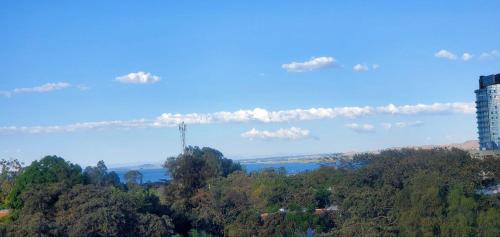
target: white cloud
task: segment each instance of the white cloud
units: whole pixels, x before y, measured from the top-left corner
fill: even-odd
[[[463,61],[468,61],[473,58],[473,55],[469,53],[463,53],[461,58],[462,58]]]
[[[245,110],[240,110],[229,112],[223,111],[211,113],[199,113],[181,114],[165,113],[154,119],[140,119],[140,120],[88,122],[65,125],[47,126],[15,127],[17,126],[0,127],[0,134],[23,133],[40,133],[63,132],[69,132],[92,129],[117,128],[144,128],[173,127],[183,121],[187,124],[239,123],[250,122],[275,123],[297,121],[304,121],[326,119],[334,119],[339,117],[348,118],[355,118],[365,116],[388,115],[403,115],[436,114],[448,114],[452,113],[467,114],[471,114],[475,113],[475,103],[440,103],[426,104],[404,105],[397,106],[393,104],[375,107],[371,106],[322,108],[299,109],[272,111],[260,108]]]
[[[441,49],[441,50],[435,53],[435,57],[447,59],[452,60],[456,60],[457,58],[458,57],[454,54],[444,49]]]
[[[458,56],[451,52],[444,49],[442,49],[434,54],[436,57],[441,58],[452,60],[460,59],[464,61],[469,61],[475,57],[472,53],[465,52],[460,56],[459,54]],[[500,57],[500,52],[496,50],[493,50],[488,52],[484,52],[479,55],[479,59],[484,60],[488,60],[499,59]]]
[[[407,105],[397,106],[393,104],[390,104],[386,106],[381,106],[376,109],[378,113],[399,114],[403,115],[424,114],[431,114],[448,113],[452,112],[455,113],[459,113],[470,114],[475,113],[475,103],[466,103],[456,102],[454,103],[441,103],[425,104]]]
[[[123,83],[142,84],[148,84],[155,83],[159,81],[160,81],[160,77],[152,74],[148,72],[138,71],[140,72],[130,73],[129,74],[122,76],[116,77],[115,80]]]
[[[282,64],[282,68],[290,72],[300,72],[311,71],[325,68],[329,67],[334,66],[336,62],[335,58],[331,57],[315,57],[317,58],[312,58],[311,60],[303,62],[293,62],[286,64]]]
[[[410,122],[405,122],[387,123],[383,123],[381,124],[383,128],[387,129],[398,128],[414,127],[418,127],[423,125],[424,123],[421,121],[412,121]]]
[[[257,108],[249,110],[241,110],[230,112],[224,112],[226,111],[204,114],[193,113],[191,114],[178,114],[166,113],[157,118],[157,122],[163,124],[176,124],[182,121],[189,124],[227,123],[228,122],[247,122],[254,121],[267,123],[272,122],[283,122],[292,121],[311,120],[332,118],[339,117],[347,117],[351,118],[371,114],[374,108],[369,107],[339,107],[337,108],[318,108],[270,111],[261,108]]]
[[[497,59],[500,58],[500,52],[496,50],[493,50],[489,52],[484,52],[480,55],[480,59],[487,60]]]
[[[369,70],[369,67],[365,64],[357,64],[353,66],[353,70],[358,72],[367,71]]]
[[[91,88],[85,85],[81,84],[80,85],[76,85],[75,87],[82,91],[86,91],[90,89]]]
[[[99,130],[111,128],[120,128],[124,129],[137,128],[153,127],[153,122],[142,119],[139,120],[135,120],[123,121],[118,120],[112,121],[88,122],[77,123],[64,125],[40,126],[24,126],[18,127],[14,126],[4,127],[0,127],[0,134],[4,134],[25,133],[29,134],[50,133],[54,133],[73,132],[87,130]]]
[[[48,83],[41,86],[34,87],[28,88],[17,88],[12,91],[15,93],[28,93],[32,92],[43,93],[62,89],[67,88],[71,86],[69,83],[63,82],[60,82],[56,83]]]
[[[376,69],[380,68],[380,65],[378,64],[372,64],[372,69],[376,70]]]
[[[72,86],[70,83],[62,82],[58,82],[56,83],[47,83],[40,86],[21,88],[16,88],[10,91],[0,91],[0,95],[8,97],[12,96],[16,94],[27,93],[45,93],[57,90],[60,90],[68,88]]]
[[[242,137],[251,139],[277,139],[296,140],[308,138],[310,135],[310,131],[306,129],[303,129],[295,127],[290,127],[292,128],[286,128],[288,129],[281,128],[275,131],[271,131],[263,130],[261,131],[254,128],[248,131],[241,134]]]
[[[361,133],[374,133],[375,131],[375,127],[371,124],[367,124],[349,123],[351,124],[346,124],[346,128],[347,127],[351,129],[356,132]]]

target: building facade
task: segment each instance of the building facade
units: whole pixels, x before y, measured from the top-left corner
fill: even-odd
[[[500,73],[495,75],[485,76],[480,76],[479,85],[479,89],[475,90],[476,96],[476,107],[477,121],[479,140],[481,150],[495,150],[500,149],[500,77]]]

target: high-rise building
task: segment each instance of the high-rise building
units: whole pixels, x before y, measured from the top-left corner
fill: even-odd
[[[475,90],[476,96],[476,107],[478,131],[480,147],[481,150],[493,150],[500,149],[500,98],[500,74],[495,74],[497,75],[480,76],[479,83],[479,89]]]

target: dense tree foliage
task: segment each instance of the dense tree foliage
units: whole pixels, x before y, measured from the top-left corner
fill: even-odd
[[[14,201],[10,203],[15,212],[6,223],[0,229],[0,234],[11,236],[169,236],[173,234],[173,225],[167,209],[161,206],[158,195],[148,189],[137,187],[132,190],[127,190],[126,186],[121,185],[117,176],[114,172],[108,172],[104,162],[100,161],[95,167],[87,167],[83,173],[80,167],[65,161],[58,157],[47,157],[34,162],[23,170],[16,180],[14,189],[11,194]]]
[[[164,165],[164,166],[168,171],[173,180],[171,184],[179,191],[178,195],[183,198],[192,196],[192,194],[200,188],[204,187],[210,179],[222,176],[225,177],[234,171],[242,169],[240,163],[233,163],[233,161],[224,157],[222,153],[214,149],[205,147],[201,149],[197,147],[187,147],[185,153],[175,157],[168,158]]]
[[[118,176],[115,172],[108,172],[108,170],[104,162],[102,160],[98,162],[96,166],[92,166],[86,167],[83,173],[84,177],[86,183],[98,185],[98,186],[117,185],[121,182]]]
[[[326,167],[310,172],[289,176],[283,170],[277,169],[248,174],[241,172],[234,172],[226,177],[222,176],[208,180],[206,185],[191,193],[188,203],[189,209],[185,209],[191,227],[214,235],[239,236],[304,236],[309,229],[314,229],[317,235],[330,236],[440,236],[495,236],[500,229],[499,208],[499,200],[494,196],[478,195],[476,191],[489,182],[498,182],[497,168],[500,161],[496,160],[483,161],[471,159],[466,151],[448,149],[422,150],[402,149],[385,151],[378,154],[365,154],[354,157],[355,162],[365,163],[364,167],[353,170],[344,170]]]
[[[364,166],[354,169],[341,169],[325,166],[313,171],[288,176],[284,169],[269,169],[257,172],[246,173],[241,166],[224,157],[221,152],[210,148],[189,147],[185,153],[173,158],[168,158],[164,165],[173,179],[166,183],[142,184],[140,171],[131,171],[126,176],[127,186],[118,182],[116,174],[109,172],[102,161],[94,167],[88,167],[82,172],[80,168],[57,157],[46,157],[11,175],[10,181],[13,186],[6,201],[16,211],[6,220],[0,220],[0,235],[13,236],[172,236],[305,236],[312,233],[316,236],[500,236],[500,195],[484,195],[478,192],[483,186],[500,182],[500,160],[491,159],[481,160],[472,159],[466,151],[454,149],[415,150],[411,149],[389,150],[376,154],[355,155],[353,162]]]
[[[127,184],[131,185],[135,185],[142,184],[143,180],[143,176],[142,173],[136,170],[129,170],[125,175],[125,179]]]
[[[63,158],[55,156],[47,156],[38,161],[34,161],[30,166],[26,167],[20,175],[16,179],[15,185],[8,197],[7,204],[14,208],[21,208],[23,204],[22,200],[19,197],[22,193],[33,186],[57,183],[62,186],[71,186],[83,182],[83,179],[81,167],[66,161]]]
[[[67,189],[55,184],[34,187],[23,193],[21,197],[25,205],[21,208],[19,217],[6,230],[14,236],[167,236],[172,234],[172,221],[167,215],[159,215],[143,211],[141,208],[147,205],[154,205],[147,199],[138,197],[110,186],[83,185],[79,184]]]
[[[201,199],[204,197],[197,193],[204,188],[210,188],[210,181],[216,178],[222,177],[226,177],[234,171],[242,170],[241,166],[229,159],[225,158],[221,152],[211,148],[188,147],[185,152],[177,157],[168,158],[163,166],[168,170],[172,180],[168,186],[164,187],[163,192],[164,201],[173,212],[173,217],[176,223],[176,229],[179,233],[186,234],[190,229],[202,224],[196,213],[195,207],[192,202],[197,196]],[[209,215],[211,213],[203,213]],[[221,231],[214,231],[218,233]]]
[[[22,168],[22,163],[16,159],[10,160],[1,159],[0,162],[0,208],[6,201],[7,197],[13,189],[14,187],[15,181],[19,173],[21,172]]]

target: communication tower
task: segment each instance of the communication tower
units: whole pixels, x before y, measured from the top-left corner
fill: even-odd
[[[182,121],[179,125],[179,129],[181,141],[182,151],[181,153],[184,154],[186,151],[186,143],[185,138],[186,128],[186,124],[183,122]]]

